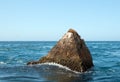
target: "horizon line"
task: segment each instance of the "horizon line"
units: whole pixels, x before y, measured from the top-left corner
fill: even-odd
[[[0,42],[58,42],[60,40],[56,41],[58,40],[2,40],[4,41],[1,40]],[[84,40],[88,42],[91,41],[104,42],[113,42],[111,41],[115,42],[113,41],[118,42],[120,41],[120,40]]]

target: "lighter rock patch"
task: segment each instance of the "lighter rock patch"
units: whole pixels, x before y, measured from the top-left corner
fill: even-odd
[[[67,32],[63,38],[71,38],[71,37],[73,33],[69,32],[68,33]]]

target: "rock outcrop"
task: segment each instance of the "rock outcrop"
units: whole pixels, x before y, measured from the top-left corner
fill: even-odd
[[[93,66],[93,63],[92,58],[90,52],[85,43],[83,39],[81,39],[81,38],[75,30],[71,29],[70,29],[58,42],[50,51],[47,56],[43,57],[38,61],[28,62],[28,65],[37,64],[49,62],[54,62],[68,67],[72,70],[80,72],[84,72],[85,71]]]

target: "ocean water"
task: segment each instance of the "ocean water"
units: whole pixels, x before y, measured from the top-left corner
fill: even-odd
[[[53,63],[48,63],[39,65],[27,66],[26,63],[30,61],[37,60],[46,55],[49,51],[56,43],[57,42],[42,41],[40,42],[0,42],[0,82],[120,82],[120,42],[114,41],[113,43],[112,41],[110,42],[104,41],[106,42],[101,41],[97,42],[98,41],[92,41],[86,42],[86,44],[88,47],[91,53],[93,60],[95,66],[84,73],[78,73],[71,70],[70,69],[60,65]]]

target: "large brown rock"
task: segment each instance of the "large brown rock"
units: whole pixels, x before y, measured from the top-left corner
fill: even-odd
[[[84,72],[85,71],[93,66],[92,58],[90,52],[87,47],[83,39],[81,39],[77,32],[75,30],[71,29],[70,29],[58,42],[50,51],[47,56],[43,57],[38,61],[28,62],[28,65],[35,64],[37,64],[49,62],[54,62],[68,67],[72,70],[80,72]]]

